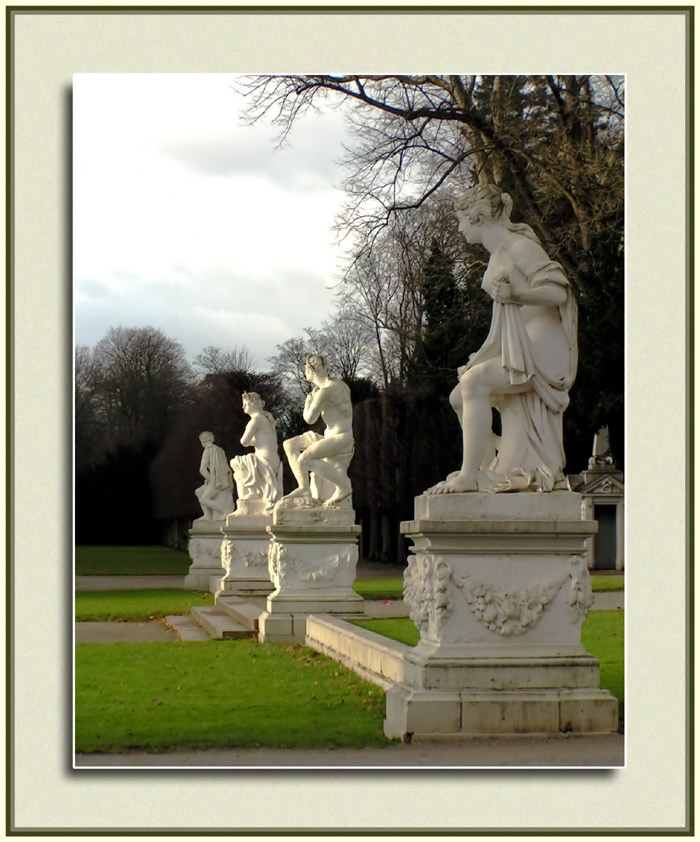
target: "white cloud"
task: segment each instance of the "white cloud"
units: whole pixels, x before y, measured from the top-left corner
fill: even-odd
[[[332,287],[340,265],[332,226],[343,195],[336,186],[342,174],[334,161],[341,153],[342,128],[338,113],[302,124],[292,136],[295,147],[275,150],[270,126],[245,127],[238,124],[239,101],[232,91],[230,75],[127,75],[77,75],[74,94],[74,250],[76,343],[93,345],[111,326],[152,324],[183,344],[191,357],[207,345],[245,344],[263,367],[277,344],[326,318],[333,309]]]

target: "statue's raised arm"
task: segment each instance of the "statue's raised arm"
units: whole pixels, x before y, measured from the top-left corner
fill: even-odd
[[[482,288],[493,300],[491,328],[483,345],[458,372],[458,382],[449,399],[462,427],[463,455],[461,469],[426,491],[430,494],[478,491],[550,491],[565,487],[563,471],[565,460],[562,439],[562,415],[569,402],[568,392],[575,377],[577,362],[577,328],[576,307],[570,286],[561,266],[550,259],[530,226],[510,222],[511,198],[493,185],[479,185],[466,192],[456,203],[459,228],[469,243],[483,245],[491,255],[482,280]],[[492,433],[492,406],[500,411],[502,432],[496,440]]]
[[[312,430],[285,441],[284,448],[290,467],[299,486],[283,499],[289,501],[299,498],[311,501],[323,497],[323,503],[328,509],[342,504],[349,505],[352,488],[347,472],[354,452],[354,441],[352,427],[352,406],[349,387],[343,381],[330,377],[324,357],[318,354],[307,355],[305,373],[308,381],[313,384],[313,389],[306,398],[303,413],[304,419],[310,424],[321,418],[326,426],[323,437]],[[322,480],[330,490],[326,497],[311,486],[314,478]]]

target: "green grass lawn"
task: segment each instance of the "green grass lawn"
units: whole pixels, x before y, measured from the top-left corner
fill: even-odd
[[[600,661],[600,686],[610,691],[620,702],[620,721],[624,722],[624,610],[616,611],[593,611],[589,613],[582,627],[581,641],[584,648]]]
[[[420,638],[419,630],[409,618],[387,618],[384,619],[352,620],[353,624],[372,631],[389,638],[405,644],[409,646],[416,646]]]
[[[624,611],[593,611],[588,614],[582,626],[581,641],[584,648],[600,661],[600,686],[610,691],[619,701],[620,721],[624,722]],[[410,646],[415,646],[419,640],[419,631],[410,619],[406,618],[359,620],[353,622],[357,625]]]
[[[383,691],[327,657],[301,645],[260,644],[253,640],[199,642],[77,644],[75,705],[76,749],[80,753],[143,750],[157,752],[180,749],[246,747],[319,748],[377,746],[389,744],[382,734],[384,696]],[[617,697],[620,703],[620,721],[624,722],[624,617],[622,611],[591,611],[583,625],[582,645],[600,661],[601,686]],[[408,618],[358,621],[361,626],[410,645],[417,643],[419,632]]]
[[[77,752],[125,752],[132,750],[159,751],[237,747],[328,748],[390,745],[382,732],[385,707],[383,691],[327,657],[301,645],[261,644],[250,640],[197,642],[82,644],[76,646],[75,740]]]
[[[189,614],[192,606],[213,605],[214,595],[210,593],[179,589],[136,589],[132,590],[80,591],[75,593],[75,621],[144,621],[154,618],[160,618],[170,614]]]
[[[75,551],[75,575],[186,575],[192,562],[188,554],[184,551],[158,546],[76,546]]]
[[[603,575],[591,574],[590,578],[593,592],[624,591],[624,575]]]
[[[392,577],[388,578],[378,577],[376,578],[357,578],[353,584],[353,589],[364,598],[369,599],[401,599],[403,595],[403,577]]]

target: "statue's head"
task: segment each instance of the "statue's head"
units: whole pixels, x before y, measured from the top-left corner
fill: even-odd
[[[501,192],[495,184],[479,184],[464,192],[455,202],[455,208],[458,214],[466,216],[473,225],[485,221],[493,221],[504,217],[508,221],[512,207],[512,200],[509,194]]]
[[[259,393],[255,392],[243,392],[242,397],[242,401],[244,410],[253,409],[263,409],[265,403]]]
[[[199,435],[199,439],[202,445],[211,444],[213,443],[215,439],[214,434],[208,431],[204,431]]]
[[[319,354],[310,354],[306,356],[306,371],[307,379],[314,375],[319,375],[324,376],[327,372],[327,364],[325,358]]]
[[[513,203],[510,195],[502,192],[495,184],[479,184],[464,192],[454,203],[459,223],[459,229],[469,243],[484,243],[484,237],[490,226],[501,226],[512,232],[538,243],[540,242],[536,233],[528,224],[511,222],[510,217]]]

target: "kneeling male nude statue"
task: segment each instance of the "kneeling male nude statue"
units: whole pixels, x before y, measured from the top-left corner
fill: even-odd
[[[299,487],[282,499],[313,498],[310,473],[332,484],[335,489],[330,497],[325,501],[324,506],[333,507],[351,495],[352,489],[347,470],[354,454],[354,441],[352,429],[352,407],[349,388],[344,382],[330,377],[324,357],[315,353],[306,357],[306,379],[315,386],[306,398],[303,414],[304,420],[311,425],[320,418],[327,425],[323,436],[311,431],[284,441],[283,446],[290,466]]]

